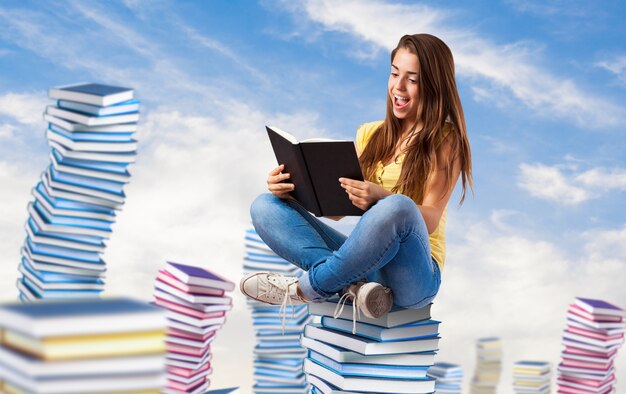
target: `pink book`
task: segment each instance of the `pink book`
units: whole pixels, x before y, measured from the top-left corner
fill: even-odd
[[[602,391],[593,390],[593,391],[576,388],[567,386],[558,386],[558,390],[557,393],[568,394],[607,394],[611,392],[612,391],[612,387],[610,387]]]
[[[570,378],[566,376],[562,375],[557,379],[566,383],[574,383],[586,386],[593,388],[598,388],[615,381],[615,377],[613,373],[607,378],[601,380],[583,379]]]
[[[205,335],[201,335],[181,330],[173,328],[168,328],[167,333],[167,335],[177,336],[178,337],[196,340],[203,342],[210,338],[211,337],[216,334],[216,331],[211,332]]]
[[[155,302],[158,305],[170,310],[185,314],[189,316],[195,317],[199,319],[203,319],[216,318],[225,316],[226,312],[224,311],[210,312],[206,313],[201,311],[168,301],[157,298]]]
[[[573,359],[563,358],[562,361],[562,365],[572,367],[578,367],[590,369],[594,369],[607,370],[613,366],[613,362],[603,363],[599,363],[587,362]]]
[[[581,308],[574,304],[570,304],[568,310],[569,313],[572,313],[594,322],[622,322],[623,318],[618,316],[599,314],[593,314]]]
[[[200,357],[204,355],[211,350],[210,344],[203,348],[198,348],[192,347],[176,344],[166,343],[166,349],[169,353],[173,353],[186,355],[190,355],[196,357]]]
[[[203,364],[203,366],[196,370],[186,369],[188,368],[174,367],[168,366],[166,370],[171,374],[181,376],[187,378],[191,378],[198,375],[202,374],[204,372],[209,370],[211,365],[210,363]]]
[[[596,315],[600,314],[607,315],[626,317],[626,310],[619,307],[606,301],[586,298],[576,297],[575,304],[582,309],[583,309],[592,314]]]
[[[223,296],[225,292],[224,290],[201,286],[195,286],[186,284],[181,282],[175,277],[166,271],[164,270],[158,270],[157,278],[166,283],[178,289],[187,293],[204,295]]]
[[[583,355],[602,358],[608,358],[613,356],[617,351],[618,350],[614,350],[612,351],[607,353],[597,352],[592,351],[578,348],[569,346],[566,346],[566,352],[570,353]]]
[[[186,392],[190,392],[196,390],[194,389],[199,388],[206,384],[209,381],[205,378],[203,378],[196,382],[189,384],[185,384],[177,382],[170,380],[167,381],[166,387],[170,389]]]
[[[619,339],[624,337],[623,333],[611,335],[604,335],[594,331],[569,326],[566,331],[570,332],[570,333],[582,335],[586,337],[593,338],[606,341],[610,340]]]

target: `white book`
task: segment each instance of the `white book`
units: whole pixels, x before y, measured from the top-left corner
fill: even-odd
[[[275,352],[265,349],[259,349],[257,346],[252,352],[258,357],[269,359],[288,359],[301,358],[306,357],[307,352],[303,349],[297,351],[293,351],[285,352],[286,351],[279,352]]]
[[[48,96],[55,99],[66,100],[103,107],[110,106],[134,99],[134,90],[130,88],[113,86],[94,83],[81,83],[50,88],[48,91]]]
[[[36,302],[40,300],[35,293],[28,288],[24,283],[20,277],[16,281],[16,287],[20,293],[20,295],[19,299],[23,302],[29,303]]]
[[[380,318],[376,319],[369,318],[361,314],[357,321],[382,327],[390,328],[420,321],[430,319],[430,310],[432,303],[422,308],[416,309],[399,308],[394,306],[390,312]],[[320,303],[314,303],[308,304],[310,314],[315,315],[333,317],[337,306],[336,299]],[[342,313],[336,318],[347,320],[352,320],[353,316],[353,306],[349,304],[345,304]]]
[[[171,353],[171,352],[167,354],[167,360],[176,360],[194,364],[196,367],[189,369],[198,369],[204,365],[208,360],[211,356],[211,351],[202,356],[195,356],[187,355],[176,353]]]
[[[582,329],[594,332],[603,335],[608,335],[608,336],[626,333],[626,326],[617,328],[597,328],[586,325],[572,320],[567,320],[567,327],[573,327]]]
[[[40,289],[44,291],[51,290],[97,290],[101,291],[104,290],[104,283],[72,282],[74,281],[66,282],[51,282],[45,283],[41,281],[38,277],[27,269],[24,265],[20,264],[18,267],[18,271],[24,275],[27,279]]]
[[[598,339],[592,338],[582,335],[572,333],[566,330],[563,330],[563,338],[581,342],[588,344],[606,348],[624,343],[624,337],[620,338],[608,340]]]
[[[282,364],[270,362],[266,360],[255,360],[253,366],[253,367],[274,369],[278,371],[282,371],[294,373],[299,372],[301,373],[303,365],[302,362],[297,363],[299,364],[293,365]]]
[[[586,379],[599,380],[603,378],[611,375],[615,372],[615,368],[613,366],[605,370],[593,370],[584,368],[576,367],[568,367],[560,365],[557,368],[561,375],[573,378],[580,379]]]
[[[301,385],[306,383],[304,375],[298,378],[292,378],[276,376],[255,373],[253,376],[255,380],[261,380],[267,382],[286,384],[293,385]]]
[[[87,375],[95,376],[102,375],[115,375],[122,371],[126,374],[130,374],[157,373],[163,370],[164,355],[152,355],[125,357],[104,358],[49,362],[17,352],[0,345],[0,360],[26,376],[36,379],[71,377],[77,377]]]
[[[304,372],[317,376],[344,391],[363,391],[381,393],[433,393],[435,385],[435,379],[429,378],[411,380],[405,379],[389,379],[342,376],[306,358],[304,365]]]
[[[204,336],[220,329],[223,325],[215,325],[204,327],[195,327],[185,323],[172,320],[168,320],[168,327]]]
[[[35,198],[46,210],[48,212],[54,216],[67,216],[83,218],[102,221],[112,223],[116,221],[116,216],[113,211],[106,212],[102,211],[96,211],[85,209],[71,209],[56,207],[54,205],[58,199],[53,198],[46,196],[42,193],[43,188],[36,187],[32,189],[31,193]],[[80,205],[75,203],[74,205]]]
[[[46,206],[39,201],[35,200],[32,204],[35,211],[40,214],[41,218],[48,224],[62,226],[70,226],[104,231],[107,232],[111,232],[112,226],[112,222],[96,219],[66,215],[58,215],[54,212],[47,209],[48,207],[55,208],[51,205]]]
[[[432,365],[434,361],[435,352],[429,352],[383,355],[364,355],[332,345],[310,338],[303,336],[300,343],[306,348],[317,352],[323,354],[337,362],[344,363],[363,363],[381,365],[403,365],[407,366],[416,365]]]
[[[47,272],[63,274],[86,276],[97,278],[105,278],[106,266],[103,264],[102,266],[94,265],[94,268],[98,268],[98,270],[73,267],[66,266],[66,265],[51,263],[36,261],[29,255],[25,248],[21,248],[21,253],[22,257],[27,260],[30,267],[40,272]]]
[[[164,292],[166,292],[175,296],[190,303],[203,304],[208,304],[212,305],[215,304],[230,305],[232,302],[232,298],[229,296],[209,296],[193,294],[187,293],[176,288],[166,283],[156,280],[154,286],[158,289]]]
[[[557,378],[556,384],[560,386],[572,387],[573,388],[590,391],[591,392],[601,393],[605,393],[608,388],[613,385],[615,381],[614,376],[604,382],[600,385],[596,387],[597,386],[592,386],[579,383],[574,381]]]
[[[90,114],[96,116],[106,116],[124,114],[139,111],[139,106],[140,104],[138,100],[129,100],[105,107],[96,105],[82,103],[74,101],[62,100],[58,100],[57,104],[59,108]]]
[[[97,290],[71,289],[59,289],[47,290],[40,287],[26,276],[23,276],[21,280],[30,290],[33,293],[40,299],[44,299],[54,301],[85,299],[97,299],[99,296],[101,291]]]
[[[32,202],[29,202],[27,209],[30,216],[39,228],[45,232],[50,233],[69,234],[96,237],[107,239],[110,237],[111,231],[68,225],[58,225],[53,223],[49,223],[53,218],[50,214],[42,210],[42,211],[37,210]]]
[[[89,152],[72,150],[67,148],[53,140],[48,140],[48,144],[57,151],[65,158],[80,160],[97,161],[120,163],[134,163],[136,160],[136,152]]]
[[[81,141],[75,141],[49,129],[46,132],[46,138],[51,141],[57,142],[63,146],[74,151],[97,152],[103,152],[107,153],[112,152],[136,152],[138,143],[135,139],[128,142],[107,142],[91,141],[87,142]]]
[[[43,115],[44,120],[52,124],[71,132],[96,133],[133,133],[137,131],[138,127],[137,123],[129,123],[98,126],[89,126],[67,120],[48,114]]]
[[[392,342],[377,342],[373,340],[346,333],[343,333],[325,328],[318,325],[310,324],[305,328],[305,336],[333,345],[341,347],[365,355],[395,354],[400,353],[408,353],[438,350],[439,337],[433,338]]]
[[[66,173],[55,170],[53,166],[49,166],[49,170],[53,180],[59,182],[70,185],[76,186],[87,189],[91,192],[91,190],[102,192],[112,195],[119,198],[124,196],[123,188],[126,183],[108,180],[104,179],[85,176],[70,173]]]
[[[352,363],[339,363],[321,354],[312,351],[308,354],[310,359],[344,376],[359,376],[371,378],[396,379],[403,379],[426,378],[426,373],[429,366],[402,366],[376,365]]]
[[[601,321],[597,322],[591,321],[585,318],[573,313],[567,312],[567,322],[573,321],[595,329],[621,329],[626,328],[626,321],[616,322],[603,322]]]
[[[167,373],[166,376],[168,380],[182,384],[187,385],[193,385],[194,383],[198,383],[205,380],[207,376],[213,372],[211,367],[209,369],[198,374],[187,378],[182,376],[171,373]]]
[[[139,113],[135,113],[107,116],[91,116],[77,112],[62,109],[55,106],[48,106],[46,109],[46,113],[53,116],[88,126],[102,126],[137,122],[139,119]]]
[[[179,394],[183,393],[188,394],[204,394],[209,386],[211,381],[207,378],[206,382],[190,391],[182,391],[175,389],[166,387],[161,390],[161,394]]]
[[[426,336],[437,336],[440,322],[433,320],[422,321],[392,328],[386,328],[359,322],[356,323],[356,334],[361,336],[379,341],[390,341],[414,338],[418,338]],[[322,326],[344,332],[352,333],[353,327],[353,323],[351,320],[337,319],[325,316],[321,320]]]
[[[48,123],[48,128],[52,131],[76,142],[130,142],[135,141],[133,137],[135,133],[131,132],[95,132],[71,131],[52,123]]]
[[[22,249],[23,256],[36,263],[43,263],[61,265],[68,267],[77,268],[94,271],[103,272],[107,269],[103,261],[97,263],[93,263],[70,259],[60,257],[48,256],[47,255],[34,253],[26,243]],[[39,270],[34,263],[33,267]]]
[[[107,208],[115,210],[120,210],[123,204],[120,204],[113,201],[92,196],[55,188],[49,179],[48,173],[46,170],[42,175],[42,182],[46,190],[47,194],[53,197],[89,204],[98,205],[104,208]]]
[[[197,370],[201,368],[212,359],[212,355],[213,354],[209,353],[204,361],[200,363],[186,361],[168,358],[166,358],[164,364],[171,367],[185,368],[191,370]]]
[[[226,318],[225,316],[213,318],[205,319],[199,319],[182,313],[174,312],[176,311],[167,310],[166,315],[168,318],[199,327],[206,327],[212,325],[221,325],[225,322]]]
[[[42,231],[31,218],[26,222],[25,229],[29,238],[34,242],[38,244],[42,244],[92,252],[103,253],[106,246],[102,240],[96,243],[92,242],[85,242],[79,238],[66,237],[66,236],[42,232]]]
[[[273,312],[275,311],[267,312],[256,312],[252,311],[252,318],[254,319],[267,318],[282,319],[284,313],[280,312]],[[291,312],[287,312],[287,318],[298,320],[309,314],[308,313],[308,310],[305,306],[292,314]]]
[[[562,344],[566,346],[587,350],[599,353],[608,354],[615,350],[619,349],[621,345],[619,344],[606,347],[594,345],[567,338],[562,338]]]
[[[128,183],[130,180],[130,174],[127,170],[123,173],[118,173],[103,171],[82,167],[67,165],[62,162],[58,161],[54,154],[50,154],[51,163],[54,169],[60,172],[107,180],[123,183]]]
[[[617,352],[608,357],[596,357],[585,355],[570,353],[566,351],[562,351],[560,356],[564,359],[569,359],[583,361],[592,363],[605,364],[610,362],[614,360],[617,355]]]
[[[179,337],[168,335],[166,338],[166,342],[176,344],[193,347],[198,348],[205,348],[212,343],[215,338],[215,334],[202,342],[196,340]]]

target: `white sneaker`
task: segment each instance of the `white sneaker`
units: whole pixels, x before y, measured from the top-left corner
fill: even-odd
[[[340,293],[341,296],[335,310],[334,317],[337,318],[342,312],[346,302],[351,300],[353,309],[353,334],[356,334],[356,322],[361,312],[367,317],[374,319],[380,318],[391,310],[393,306],[393,297],[391,289],[383,286],[376,282],[357,282],[350,285]]]
[[[274,305],[281,305],[286,306],[287,304],[296,305],[302,304],[307,302],[297,293],[298,278],[294,277],[287,277],[277,273],[267,272],[260,272],[247,275],[240,280],[240,289],[243,294],[257,301]]]

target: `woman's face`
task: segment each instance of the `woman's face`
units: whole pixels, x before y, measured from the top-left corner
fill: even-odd
[[[401,122],[404,128],[411,126],[415,123],[417,117],[418,99],[418,76],[419,64],[417,56],[409,51],[405,48],[401,48],[397,50],[392,62],[388,85],[388,93],[391,100],[394,114]]]

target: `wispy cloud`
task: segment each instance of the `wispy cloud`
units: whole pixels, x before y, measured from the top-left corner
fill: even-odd
[[[0,116],[8,118],[25,125],[43,125],[42,114],[49,101],[43,92],[39,93],[7,93],[0,95]]]
[[[518,186],[527,191],[533,196],[539,198],[569,205],[575,205],[600,196],[613,190],[626,191],[626,169],[620,168],[608,168],[598,167],[579,172],[576,167],[559,165],[550,166],[542,164],[530,164],[522,163],[519,168]]]
[[[609,71],[616,76],[620,82],[626,85],[626,55],[621,55],[614,58],[610,60],[606,60],[595,63],[595,66],[605,69]]]
[[[497,44],[491,39],[484,37],[471,28],[460,26],[454,19],[454,12],[426,5],[414,4],[408,5],[379,1],[345,1],[340,3],[323,0],[305,0],[300,3],[299,13],[322,25],[325,30],[342,32],[356,37],[363,41],[373,43],[387,50],[392,49],[403,34],[427,32],[437,35],[447,42],[453,51],[459,76],[466,80],[482,98],[491,97],[494,104],[500,104],[503,93],[521,103],[538,115],[557,118],[587,126],[592,125],[599,128],[616,126],[622,123],[626,117],[624,108],[597,94],[581,88],[575,81],[564,78],[540,65],[543,54],[543,45],[523,41],[506,44]],[[356,46],[363,45],[360,41]]]

